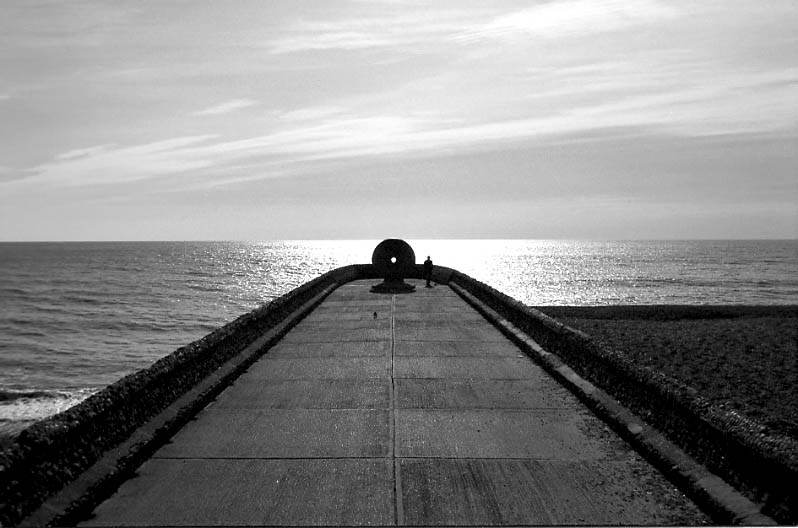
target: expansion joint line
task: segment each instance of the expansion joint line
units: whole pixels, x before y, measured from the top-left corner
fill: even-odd
[[[395,317],[396,295],[391,296],[390,325],[390,341],[391,363],[391,429],[392,433],[391,444],[392,442],[391,452],[394,476],[394,494],[395,498],[394,521],[397,526],[404,524],[404,519],[402,503],[402,488],[401,483],[399,461],[396,455],[397,446],[396,437],[397,391],[395,375]]]
[[[391,364],[391,374],[392,386],[394,382],[394,367],[395,345],[395,320],[394,316],[395,312],[396,296],[394,293],[391,298],[390,324],[390,328]]]

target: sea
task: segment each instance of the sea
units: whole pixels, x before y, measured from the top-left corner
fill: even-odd
[[[378,240],[337,241],[202,242],[116,242],[0,243],[0,436],[7,437],[38,420],[66,409],[116,380],[149,365],[183,345],[200,338],[237,317],[338,266],[369,262]],[[647,305],[651,304],[780,305],[798,304],[798,240],[642,241],[499,240],[409,240],[419,263],[429,255],[435,264],[455,268],[529,305]]]

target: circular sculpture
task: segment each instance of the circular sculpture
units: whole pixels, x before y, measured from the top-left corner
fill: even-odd
[[[385,293],[407,293],[415,290],[415,286],[405,283],[403,279],[410,274],[415,266],[415,255],[411,246],[405,241],[398,239],[386,239],[376,246],[372,256],[372,264],[378,276],[383,277],[383,282],[370,288],[372,292]]]

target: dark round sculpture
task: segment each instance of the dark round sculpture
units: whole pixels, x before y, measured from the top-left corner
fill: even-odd
[[[385,293],[407,293],[415,290],[415,286],[405,283],[403,279],[411,273],[415,265],[415,254],[411,246],[405,241],[398,239],[386,239],[376,246],[372,256],[372,263],[378,276],[383,277],[384,282],[370,288],[372,292]]]

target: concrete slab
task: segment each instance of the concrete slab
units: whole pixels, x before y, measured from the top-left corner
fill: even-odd
[[[582,406],[567,390],[549,378],[542,376],[534,381],[529,379],[511,380],[458,380],[436,379],[396,379],[397,407],[407,409],[576,409]]]
[[[499,357],[493,358],[455,357],[395,357],[394,362],[394,376],[398,378],[435,378],[458,379],[539,379],[547,375],[527,358],[507,358]]]
[[[480,322],[484,320],[481,314],[474,312],[452,312],[448,313],[428,312],[417,312],[407,311],[407,312],[395,314],[395,321],[400,323],[413,322],[428,322],[440,324],[453,323],[457,324],[467,322]]]
[[[424,357],[480,357],[484,358],[501,357],[521,358],[526,357],[516,346],[509,341],[486,342],[476,343],[457,341],[396,341],[394,355],[399,356]]]
[[[324,310],[333,310],[343,308],[345,313],[349,309],[355,308],[364,309],[368,307],[381,307],[390,308],[392,301],[390,295],[362,294],[359,293],[355,296],[344,298],[338,295],[334,292],[324,300]]]
[[[449,341],[472,342],[504,342],[507,338],[498,330],[492,326],[488,327],[468,321],[457,323],[439,323],[427,321],[418,321],[406,322],[396,321],[395,325],[394,336],[397,341],[407,340],[416,341]]]
[[[394,500],[393,463],[388,459],[245,460],[152,459],[139,468],[137,477],[126,482],[115,495],[97,508],[94,517],[82,524],[88,526],[248,526],[283,525],[394,525]]]
[[[355,296],[347,297],[336,296],[334,291],[325,301],[324,306],[324,310],[333,310],[341,308],[348,309],[354,308],[365,309],[371,307],[373,310],[379,307],[390,308],[392,300],[390,295],[377,295],[366,292],[358,293]]]
[[[442,297],[453,298],[457,298],[457,294],[448,287],[446,286],[437,286],[430,288],[426,288],[424,281],[417,279],[406,279],[406,282],[417,287],[416,292],[414,292],[415,297],[428,298],[438,298]]]
[[[285,380],[300,379],[350,379],[391,378],[391,357],[340,357],[298,358],[294,359],[280,358],[271,358],[267,355],[260,361],[252,365],[246,374],[258,379],[281,379]]]
[[[324,315],[334,313],[368,315],[373,315],[374,310],[381,314],[390,313],[391,308],[390,297],[386,301],[385,299],[374,302],[364,303],[348,303],[343,301],[339,302],[331,302],[328,306],[323,304],[315,310],[320,310],[319,315]]]
[[[305,318],[302,322],[327,322],[350,321],[362,321],[366,322],[374,320],[373,315],[374,310],[363,309],[355,312],[343,313],[337,310],[314,311]],[[388,306],[386,311],[382,311],[378,312],[378,320],[386,320],[389,324],[390,320],[390,306]]]
[[[288,343],[280,343],[268,351],[268,359],[280,358],[284,359],[299,358],[334,357],[389,356],[391,352],[391,343],[387,341],[349,341],[345,342]]]
[[[391,327],[390,317],[386,315],[384,318],[373,318],[373,313],[357,314],[359,319],[339,320],[321,320],[307,319],[303,320],[303,332],[311,331],[343,329],[353,330],[368,329],[378,329],[390,331]]]
[[[513,525],[692,525],[702,516],[694,506],[688,504],[682,508],[672,506],[685,504],[685,500],[675,488],[663,480],[647,485],[629,486],[630,481],[642,477],[651,469],[641,460],[635,460],[632,464],[525,460],[481,460],[413,459],[401,461],[402,501],[405,522],[410,525],[459,525],[464,526]]]
[[[390,341],[391,337],[390,327],[376,328],[365,328],[353,329],[337,327],[314,329],[311,327],[304,327],[302,332],[297,332],[295,328],[285,336],[282,341],[288,343],[336,342],[359,341],[378,341],[385,340]]]
[[[461,312],[473,314],[474,310],[460,298],[433,298],[415,297],[411,299],[400,299],[398,295],[396,307],[403,311],[438,313],[456,313]],[[410,297],[413,295],[408,295],[405,297]]]
[[[172,441],[155,453],[154,458],[316,458],[379,457],[388,455],[391,443],[390,430],[391,413],[383,410],[340,410],[294,409],[244,410],[209,406],[175,436]]]
[[[570,460],[589,460],[612,459],[629,454],[628,446],[586,410],[577,409],[559,410],[421,410],[401,409],[396,411],[396,455],[402,457],[476,458],[516,458]]]
[[[372,301],[380,299],[385,299],[390,300],[390,296],[382,296],[375,294],[370,291],[372,285],[370,281],[369,283],[349,283],[346,288],[340,288],[335,290],[328,298],[331,301],[353,301],[357,302],[366,301]]]
[[[387,379],[370,379],[360,380],[356,383],[346,379],[338,380],[321,379],[305,380],[271,380],[267,381],[248,377],[240,379],[221,394],[213,404],[215,408],[234,409],[390,409],[392,383]]]

